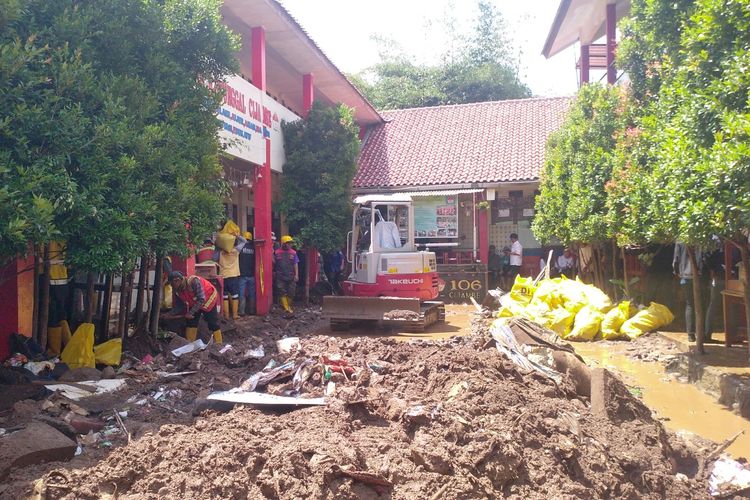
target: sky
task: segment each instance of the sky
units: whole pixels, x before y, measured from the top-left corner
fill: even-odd
[[[344,72],[357,73],[379,61],[377,46],[372,35],[395,40],[406,54],[413,56],[416,62],[426,63],[436,62],[448,40],[444,19],[454,18],[456,29],[466,33],[476,15],[476,0],[379,0],[375,2],[360,0],[281,0],[282,4],[297,20],[328,57]],[[560,0],[493,0],[505,19],[511,41],[519,52],[519,72],[522,79],[531,89],[534,96],[551,96],[572,95],[577,89],[574,48],[570,48],[547,60],[540,54]]]

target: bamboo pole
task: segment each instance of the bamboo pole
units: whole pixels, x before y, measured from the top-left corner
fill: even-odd
[[[138,284],[135,309],[134,325],[139,326],[143,323],[144,310],[145,295],[147,292],[149,259],[147,255],[143,255],[140,259],[138,278]]]
[[[109,339],[109,324],[111,309],[111,304],[113,284],[113,276],[110,272],[105,279],[105,286],[100,324],[100,329],[98,338],[101,343]]]
[[[162,280],[163,256],[157,253],[155,264],[154,282],[149,319],[149,331],[154,337],[158,331],[159,316],[162,290]]]

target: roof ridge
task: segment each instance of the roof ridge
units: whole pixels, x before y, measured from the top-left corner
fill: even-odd
[[[378,110],[379,113],[388,113],[403,112],[416,111],[428,109],[438,109],[484,105],[492,104],[509,103],[536,101],[553,100],[574,99],[574,94],[569,96],[539,96],[533,97],[488,101],[484,101],[469,103],[445,104],[441,105],[406,108],[387,109]]]

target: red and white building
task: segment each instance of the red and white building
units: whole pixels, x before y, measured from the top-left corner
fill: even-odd
[[[280,125],[283,120],[292,121],[305,116],[315,100],[328,104],[343,103],[355,110],[355,117],[361,128],[383,123],[382,117],[310,38],[296,20],[276,0],[225,0],[222,13],[226,25],[241,37],[242,46],[238,54],[241,74],[228,76],[226,83],[227,96],[219,112],[222,123],[221,137],[226,140],[229,159],[222,160],[226,177],[234,187],[231,195],[225,202],[227,216],[239,224],[240,229],[253,231],[257,248],[257,314],[267,314],[272,302],[272,250],[271,231],[279,235],[285,230],[280,214],[274,208],[279,199],[279,179],[283,172],[284,148]],[[4,279],[0,294],[0,357],[7,344],[7,337],[14,331],[30,336],[33,330],[34,287],[33,258],[21,259],[0,270],[0,277]],[[191,259],[173,259],[173,268],[188,273],[194,272],[195,260]]]
[[[562,124],[572,99],[568,97],[523,99],[387,111],[380,112],[386,122],[372,125],[366,133],[353,188],[356,194],[379,193],[410,193],[414,201],[416,242],[436,252],[439,264],[447,266],[488,262],[488,247],[493,244],[498,250],[510,244],[509,235],[516,232],[524,248],[523,274],[538,274],[541,248],[529,229],[534,213],[534,197],[539,185],[539,175],[544,163],[547,138]]]

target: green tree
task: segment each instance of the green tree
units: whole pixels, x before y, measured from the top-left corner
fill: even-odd
[[[750,258],[748,254],[747,233],[750,223],[750,107],[748,99],[750,84],[750,4],[746,1],[718,0],[698,0],[693,13],[682,34],[681,45],[683,60],[670,81],[663,84],[660,95],[661,115],[658,162],[653,174],[661,208],[660,214],[668,221],[677,239],[694,247],[706,247],[714,234],[737,246],[741,251],[746,277],[750,276]],[[750,314],[750,287],[745,287],[745,311]],[[701,334],[699,324],[696,333]]]
[[[317,101],[305,119],[283,125],[286,156],[282,186],[283,194],[281,206],[293,237],[308,246],[327,252],[340,248],[343,243],[343,237],[350,228],[351,214],[351,182],[356,172],[356,163],[359,147],[358,130],[352,110],[340,104],[330,107]]]
[[[544,242],[556,239],[567,245],[575,243],[590,243],[596,253],[602,252],[613,235],[607,219],[607,196],[606,187],[611,178],[616,159],[615,146],[623,118],[622,93],[617,87],[592,84],[581,88],[562,127],[549,138],[547,156],[540,178],[540,193],[536,201],[536,214],[532,226],[535,237]],[[599,269],[595,272],[597,284],[604,288],[604,273]],[[601,260],[597,257],[594,261],[598,264]]]
[[[0,39],[0,202],[6,201],[0,211],[0,255],[7,259],[26,251],[29,243],[43,243],[55,237],[68,242],[67,260],[80,269],[105,272],[129,270],[140,254],[186,253],[188,244],[198,242],[212,231],[221,214],[221,197],[225,190],[219,162],[218,123],[215,113],[222,95],[199,82],[215,81],[236,70],[236,39],[221,22],[219,0],[103,0],[95,2],[26,0],[6,21]]]
[[[377,39],[381,47],[380,55],[381,61],[353,79],[360,89],[378,109],[394,109],[478,102],[528,97],[531,91],[520,79],[517,66],[511,59],[511,45],[506,36],[506,28],[502,16],[492,3],[486,0],[478,0],[477,5],[478,13],[470,36],[456,35],[442,55],[440,63],[435,65],[415,63],[412,57],[402,52],[389,40]]]

